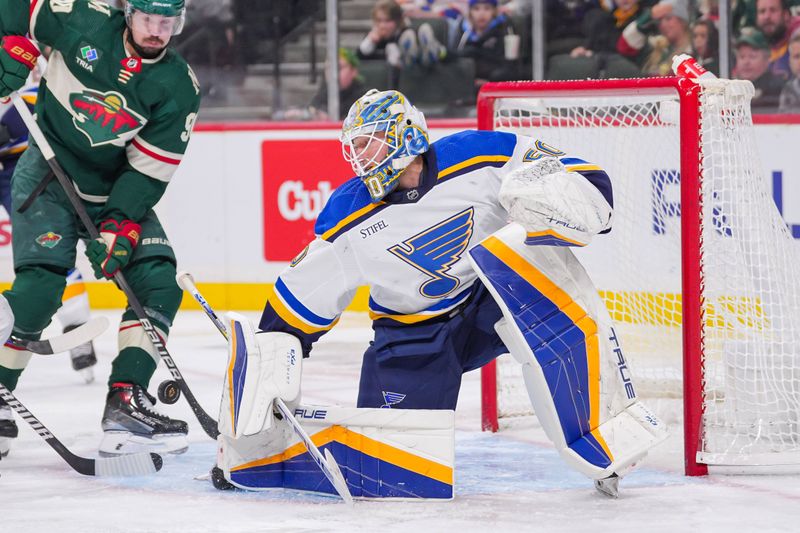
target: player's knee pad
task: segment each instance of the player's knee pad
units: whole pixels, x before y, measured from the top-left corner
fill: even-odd
[[[290,334],[281,332],[263,332],[257,334],[249,320],[237,313],[229,313],[227,317],[229,337],[229,356],[220,406],[219,429],[222,434],[234,438],[254,435],[274,426],[273,403],[277,397],[292,405],[299,402],[302,365],[302,349],[299,339]]]
[[[525,229],[512,223],[486,239],[470,251],[470,258],[474,268],[501,308],[504,317],[496,326],[496,330],[515,359],[522,364],[524,380],[535,412],[548,436],[570,466],[594,479],[601,479],[614,473],[621,474],[646,455],[648,450],[666,437],[666,427],[638,401],[623,354],[607,311],[588,275],[569,249],[561,247],[533,247],[525,245]]]
[[[35,265],[21,267],[17,269],[12,288],[4,293],[13,311],[15,319],[14,334],[20,337],[28,339],[38,339],[42,331],[49,323],[52,317],[61,304],[61,300],[65,285],[66,270],[54,267]]]

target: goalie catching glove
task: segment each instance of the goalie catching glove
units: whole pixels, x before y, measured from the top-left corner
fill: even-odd
[[[134,250],[139,241],[142,226],[129,220],[118,221],[109,219],[99,224],[100,238],[92,241],[87,244],[86,252],[96,276],[99,280],[104,277],[109,279],[113,277],[116,272],[126,266],[130,260]]]
[[[508,211],[511,220],[523,226],[527,232],[529,244],[549,244],[583,246],[589,243],[594,235],[610,227],[612,209],[598,189],[582,175],[576,172],[567,171],[565,166],[555,157],[546,157],[530,164],[524,164],[504,177],[499,193],[499,202]]]
[[[0,97],[6,97],[23,86],[30,72],[35,66],[40,53],[35,44],[24,36],[18,35],[6,35],[0,42]]]
[[[248,319],[236,313],[228,313],[229,357],[220,407],[219,428],[222,435],[234,438],[253,435],[272,428],[274,424],[273,404],[276,398],[281,398],[292,412],[299,402],[303,352],[299,339],[290,334],[281,332],[256,332]],[[289,425],[281,424],[284,430]]]

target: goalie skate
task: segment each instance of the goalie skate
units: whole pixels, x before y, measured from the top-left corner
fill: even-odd
[[[102,422],[104,436],[99,448],[100,456],[111,456],[143,452],[168,453],[177,454],[185,452],[188,448],[187,434],[189,426],[184,421],[172,419],[156,411],[153,407],[155,400],[141,386],[125,383],[115,383],[109,393]]]

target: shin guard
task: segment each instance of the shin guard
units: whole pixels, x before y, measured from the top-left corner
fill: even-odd
[[[453,495],[454,449],[454,412],[449,410],[417,410],[297,406],[295,416],[321,451],[329,450],[340,467],[352,495],[357,498],[428,499],[451,499]],[[234,438],[221,434],[219,438],[218,465],[227,481],[240,488],[251,490],[262,490],[279,487],[334,494],[335,490],[314,462],[304,445],[284,421],[271,429],[249,437]]]

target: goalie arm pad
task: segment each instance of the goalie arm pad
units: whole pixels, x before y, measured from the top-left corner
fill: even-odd
[[[499,201],[508,212],[511,220],[523,226],[527,233],[526,244],[539,244],[565,246],[584,246],[589,243],[594,235],[610,228],[612,212],[612,207],[597,187],[582,174],[568,170],[556,157],[546,157],[534,163],[526,163],[505,175],[499,193]]]
[[[291,408],[300,401],[300,387],[302,367],[302,349],[299,339],[291,334],[280,332],[262,332],[256,333],[251,323],[244,317],[235,313],[228,313],[229,356],[220,408],[219,429],[222,434],[235,438],[255,434],[273,426],[273,403],[276,398],[282,398]]]

